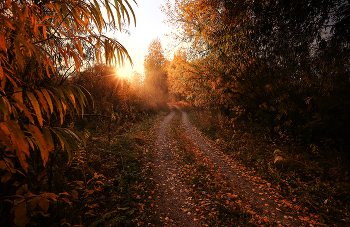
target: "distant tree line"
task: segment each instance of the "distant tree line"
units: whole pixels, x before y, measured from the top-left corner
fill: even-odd
[[[145,55],[144,66],[145,77],[144,84],[144,95],[143,93],[144,98],[152,100],[155,104],[164,106],[168,101],[168,93],[167,74],[166,67],[167,63],[161,43],[160,38],[155,38],[157,39],[153,39],[148,48],[148,52],[146,56]]]

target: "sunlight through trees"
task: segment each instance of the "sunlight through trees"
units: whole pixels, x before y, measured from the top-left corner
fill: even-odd
[[[148,53],[145,57],[144,64],[145,78],[144,85],[146,90],[146,94],[150,96],[151,98],[156,100],[162,103],[166,103],[168,100],[168,92],[167,77],[166,66],[167,62],[164,55],[164,51],[162,47],[160,39],[156,37],[150,44],[148,49]]]

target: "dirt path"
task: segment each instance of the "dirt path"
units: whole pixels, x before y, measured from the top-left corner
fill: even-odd
[[[233,162],[220,152],[212,148],[209,144],[190,123],[186,112],[180,110],[182,114],[182,121],[186,131],[190,138],[194,141],[198,148],[204,152],[211,160],[217,168],[221,169],[221,173],[230,179],[233,183],[235,187],[239,189],[244,196],[251,202],[252,206],[257,208],[258,213],[263,216],[266,216],[271,221],[286,226],[310,226],[307,222],[301,221],[295,211],[288,207],[289,203],[266,190],[264,185],[258,185],[252,182],[238,170]]]
[[[175,163],[173,150],[170,148],[169,143],[167,129],[168,125],[175,113],[173,110],[162,122],[159,129],[154,156],[155,157],[154,176],[156,184],[155,194],[155,198],[157,209],[157,213],[162,226],[200,226],[199,222],[192,213],[190,203],[191,199],[187,189],[181,178],[179,169]]]

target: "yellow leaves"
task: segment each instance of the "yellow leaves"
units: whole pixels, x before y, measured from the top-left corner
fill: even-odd
[[[67,48],[67,52],[74,60],[75,65],[77,70],[80,69],[81,63],[81,61],[80,56],[75,53],[74,50],[72,50],[68,45]]]
[[[8,165],[5,160],[0,160],[0,168],[1,170],[5,170],[8,166]]]
[[[94,189],[91,189],[86,191],[88,194],[92,194],[96,191]]]
[[[66,198],[59,198],[62,200],[68,204],[68,205],[72,205],[72,201],[71,203],[70,200]]]
[[[236,199],[237,197],[238,199],[238,195],[234,194],[232,194],[231,197]]]
[[[30,102],[40,126],[42,127],[45,121],[42,115],[46,113],[47,120],[49,120],[51,115],[55,109],[58,111],[61,124],[63,124],[64,116],[68,107],[66,99],[68,99],[73,106],[77,113],[83,109],[85,105],[85,101],[86,97],[78,87],[74,86],[64,86],[48,89],[38,89],[33,92],[26,92],[27,100]],[[17,91],[13,96],[19,109],[24,112],[29,119],[32,124],[33,122],[31,115],[28,108],[21,102],[22,96],[21,89],[18,93]],[[80,108],[79,110],[76,104],[76,100],[78,100],[80,104]],[[0,108],[6,105],[1,105],[1,99],[0,102]],[[54,104],[52,98],[55,102]],[[6,111],[6,109],[3,110]]]
[[[53,152],[55,147],[54,148],[54,144],[52,136],[50,131],[48,127],[44,127],[42,130],[44,138],[45,143],[46,141],[46,145],[45,149],[46,148],[48,152]]]
[[[50,93],[55,101],[56,105],[56,107],[55,105],[56,109],[58,109],[60,117],[60,121],[61,125],[63,124],[64,116],[65,113],[63,113],[62,105],[63,99],[62,101],[55,95],[56,94],[52,92],[54,91],[49,90]]]
[[[23,99],[22,92],[23,89],[20,87],[15,88],[13,89],[13,93],[12,97],[18,100],[18,102],[23,103]]]

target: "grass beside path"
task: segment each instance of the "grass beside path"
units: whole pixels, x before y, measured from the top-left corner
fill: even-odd
[[[296,207],[303,207],[305,212],[310,215],[304,218],[305,220],[314,219],[328,226],[350,226],[350,196],[349,192],[350,184],[350,166],[344,154],[338,152],[325,147],[320,147],[314,144],[310,144],[309,146],[301,145],[294,141],[287,138],[277,138],[272,139],[269,134],[251,124],[229,120],[222,115],[218,114],[212,114],[208,112],[190,110],[189,115],[191,123],[197,127],[202,133],[212,140],[216,147],[233,159],[240,163],[241,167],[248,173],[254,176],[259,176],[255,179],[262,181],[261,178],[269,183],[281,194],[289,199]]]
[[[85,173],[82,179],[85,179],[82,187],[79,188],[77,198],[73,203],[72,213],[66,213],[66,221],[69,223],[80,223],[86,226],[96,227],[97,226],[155,226],[156,221],[154,217],[153,205],[154,201],[153,196],[154,190],[152,154],[157,134],[156,128],[159,123],[167,113],[162,111],[160,114],[149,117],[141,122],[136,124],[123,134],[119,135],[113,135],[110,143],[107,132],[91,133],[88,144],[82,153],[81,160],[77,163],[76,168],[80,171]]]

